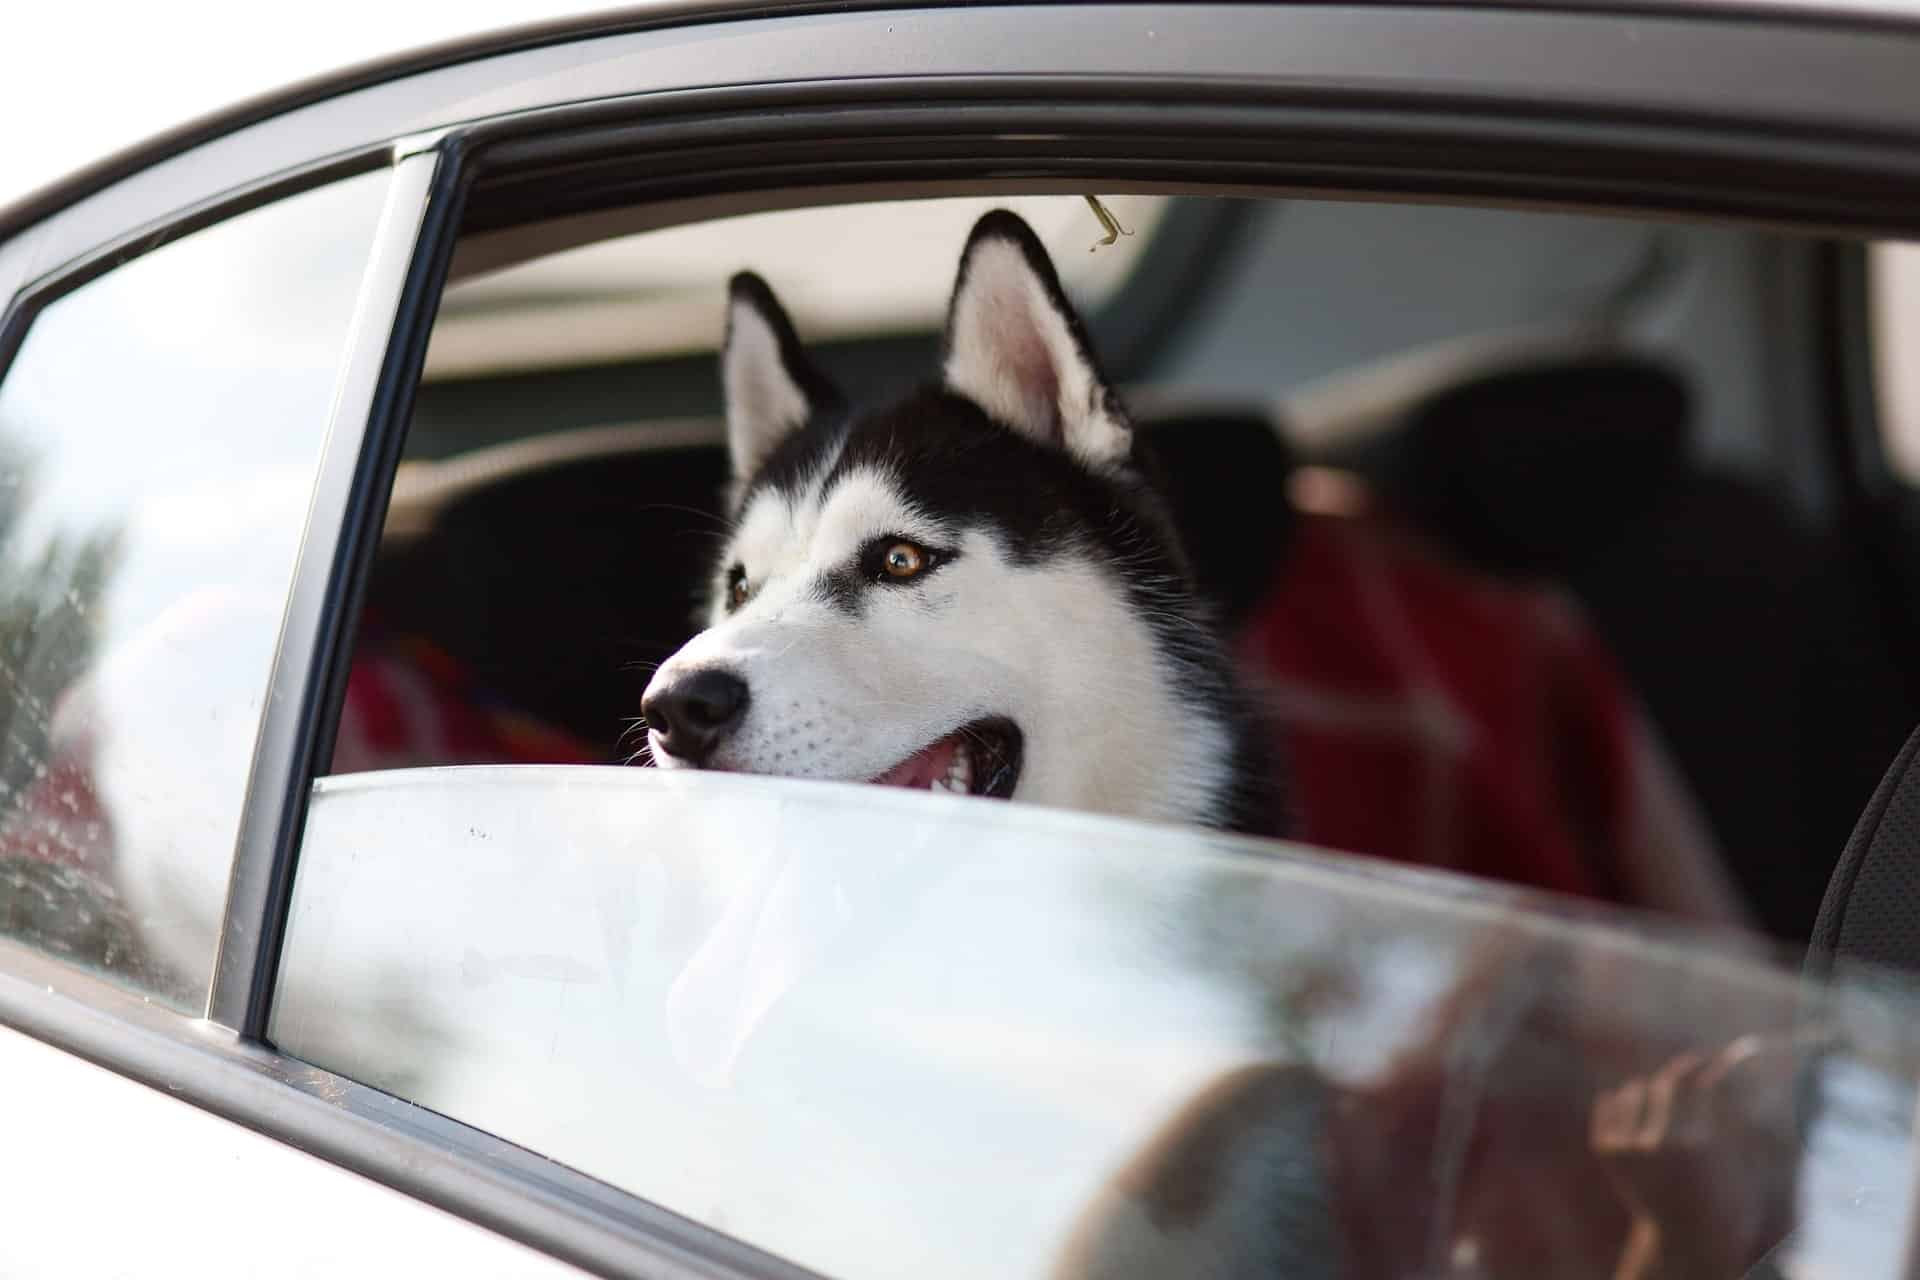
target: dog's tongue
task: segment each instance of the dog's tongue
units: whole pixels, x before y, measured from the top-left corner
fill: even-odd
[[[960,746],[959,735],[951,735],[932,744],[874,779],[875,784],[908,788],[931,789],[934,781],[945,777]]]

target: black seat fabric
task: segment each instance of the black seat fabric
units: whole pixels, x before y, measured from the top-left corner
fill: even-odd
[[[1920,973],[1920,729],[1913,730],[1867,804],[1835,868],[1815,923],[1805,967],[1808,976],[1820,982],[1850,964],[1865,964],[1894,975]],[[1822,1098],[1818,1067],[1823,1052],[1816,1048],[1803,1053],[1796,1106],[1802,1139],[1811,1134]],[[1744,1275],[1742,1280],[1784,1280],[1797,1273],[1789,1264],[1799,1234],[1791,1233]]]
[[[1172,415],[1142,420],[1141,430],[1160,472],[1159,478],[1189,556],[1200,592],[1218,606],[1227,625],[1236,626],[1267,595],[1293,526],[1293,513],[1286,500],[1286,482],[1295,458],[1271,416],[1251,410]]]
[[[1859,572],[1857,549],[1803,523],[1782,499],[1736,476],[1698,466],[1689,456],[1691,397],[1681,377],[1651,360],[1622,357],[1546,364],[1484,377],[1437,395],[1410,415],[1385,464],[1389,496],[1425,530],[1471,563],[1503,575],[1558,583],[1570,590],[1630,678],[1705,810],[1724,854],[1766,929],[1784,938],[1806,939],[1837,848],[1885,760],[1912,722],[1913,708]]]
[[[1825,972],[1841,962],[1862,962],[1908,972],[1920,972],[1920,732],[1918,728],[1908,739],[1864,811],[1834,873],[1816,922],[1808,966],[1815,972]]]
[[[481,688],[573,735],[611,763],[632,749],[623,740],[652,670],[693,633],[717,538],[724,527],[721,496],[727,473],[724,450],[716,444],[576,459],[505,476],[450,503],[423,537],[381,554],[369,590],[368,605],[387,627],[429,638],[469,670]]]
[[[1648,361],[1621,358],[1544,364],[1480,377],[1438,393],[1415,410],[1405,426],[1390,488],[1395,498],[1424,523],[1443,529],[1450,543],[1473,562],[1498,573],[1558,576],[1567,566],[1605,559],[1622,532],[1653,508],[1684,467],[1691,400],[1686,384],[1669,369]]]

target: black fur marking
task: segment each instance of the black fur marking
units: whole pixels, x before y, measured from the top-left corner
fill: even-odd
[[[892,407],[852,422],[825,480],[828,491],[849,473],[866,468],[891,477],[911,503],[960,526],[987,526],[1002,536],[1015,563],[1031,565],[1062,554],[1098,549],[1114,557],[1152,553],[1154,571],[1164,571],[1162,550],[1178,556],[1177,548],[1157,546],[1159,539],[1137,537],[1136,526],[1144,522],[1172,530],[1152,491],[1134,476],[1098,476],[1065,452],[996,422],[970,400],[938,387],[927,387]]]
[[[814,584],[814,593],[834,607],[854,617],[862,616],[867,593],[874,590],[903,590],[918,587],[941,566],[958,557],[956,552],[925,547],[913,542],[927,558],[927,566],[910,578],[900,579],[886,573],[883,557],[894,544],[913,541],[899,534],[889,534],[872,540],[857,553],[852,562],[822,575]]]
[[[799,497],[837,454],[846,436],[848,423],[839,414],[818,415],[802,428],[785,436],[742,488],[735,506],[736,517],[758,493],[770,490],[790,499]]]
[[[837,609],[856,619],[864,614],[865,595],[870,583],[857,565],[846,565],[835,569],[821,576],[814,585],[815,594]]]

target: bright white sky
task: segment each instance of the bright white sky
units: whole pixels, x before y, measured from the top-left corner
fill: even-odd
[[[337,0],[325,5],[262,5],[252,0],[3,0],[0,22],[0,136],[0,207],[104,156],[174,126],[296,81],[382,56],[466,35],[584,13],[647,7],[608,0]]]
[[[1887,243],[1874,246],[1870,260],[1875,354],[1879,385],[1880,409],[1890,462],[1901,477],[1911,483],[1920,483],[1920,363],[1910,356],[1920,349],[1920,245]]]

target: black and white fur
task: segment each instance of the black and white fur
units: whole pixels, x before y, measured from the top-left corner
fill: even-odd
[[[1042,245],[1022,220],[1002,210],[982,217],[967,240],[950,304],[940,378],[886,409],[855,413],[809,361],[771,289],[751,273],[732,281],[722,371],[733,478],[733,529],[716,568],[708,625],[656,672],[643,702],[655,764],[926,786],[1114,814],[1262,831],[1273,827],[1264,739],[1250,724],[1210,614],[1196,597],[1184,555],[1137,432],[1104,377]]]

